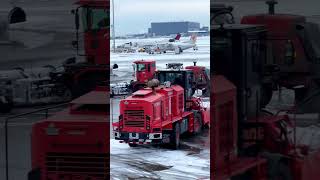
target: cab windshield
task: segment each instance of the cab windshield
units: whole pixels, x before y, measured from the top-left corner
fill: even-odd
[[[137,71],[139,72],[147,70],[146,69],[146,65],[144,64],[137,64]]]
[[[93,8],[84,7],[82,11],[82,20],[84,31],[91,30],[95,30],[108,29],[109,27],[109,21],[110,17],[109,16],[109,11],[105,9]]]

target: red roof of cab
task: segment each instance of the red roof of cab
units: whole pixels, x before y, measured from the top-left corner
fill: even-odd
[[[110,7],[110,3],[109,5],[110,1],[108,0],[80,0],[75,3],[75,4],[84,6],[86,5],[88,6],[101,7],[109,8]]]
[[[145,62],[150,63],[155,62],[155,60],[137,60],[132,63],[135,63]]]

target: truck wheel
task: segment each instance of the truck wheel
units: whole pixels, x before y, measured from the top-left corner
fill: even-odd
[[[137,147],[137,144],[129,143],[127,144],[131,147]]]
[[[194,119],[194,134],[198,134],[201,133],[202,129],[202,119],[200,114],[198,113],[196,113]]]
[[[171,145],[173,149],[179,149],[180,143],[180,125],[178,121],[174,126],[174,129],[171,136]]]

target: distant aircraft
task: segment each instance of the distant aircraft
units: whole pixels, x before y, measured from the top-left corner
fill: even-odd
[[[159,44],[172,42],[176,42],[180,40],[181,35],[182,34],[178,33],[175,38],[172,38],[168,40],[157,41],[149,42],[134,42],[136,43],[131,42],[125,43],[117,47],[120,48],[135,48],[144,49],[148,49],[153,46],[157,46],[155,45]]]
[[[192,34],[190,38],[190,40],[179,42],[181,41],[177,41],[165,43],[158,43],[150,47],[145,51],[149,53],[149,54],[160,53],[165,53],[168,51],[172,51],[176,54],[180,54],[181,53],[185,50],[188,49],[193,48],[193,50],[197,50],[198,49],[196,43],[197,39],[197,35],[196,34]]]

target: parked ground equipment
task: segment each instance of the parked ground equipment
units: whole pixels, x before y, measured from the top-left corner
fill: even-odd
[[[109,41],[109,0],[79,0],[76,4],[80,6],[77,9],[72,11],[75,15],[76,35],[77,39],[72,44],[77,48],[79,56],[84,56],[85,60],[84,62],[76,62],[76,58],[67,59],[64,65],[65,71],[61,74],[59,74],[62,83],[68,87],[71,90],[73,97],[77,97],[94,89],[98,85],[104,85],[108,84],[107,80],[109,69]],[[80,24],[82,24],[84,36],[84,54],[80,54],[79,49],[80,49],[79,34]]]
[[[302,135],[297,133],[297,127],[292,118],[289,118],[288,113],[296,113],[295,109],[291,109],[284,113],[273,114],[263,109],[266,104],[266,92],[265,80],[267,72],[274,67],[267,63],[266,59],[268,50],[267,41],[269,29],[264,26],[258,25],[247,25],[218,23],[212,27],[211,33],[212,51],[214,55],[212,58],[212,87],[211,96],[213,104],[211,106],[211,129],[210,133],[211,145],[211,170],[214,179],[282,179],[286,180],[311,179],[317,179],[319,176],[319,148],[306,142],[297,142],[302,136],[307,136],[308,132]],[[230,10],[224,10],[226,14],[231,14]]]
[[[202,94],[205,96],[208,96],[209,82],[209,70],[202,66],[197,66],[195,61],[193,66],[186,66],[184,69],[182,63],[169,63],[166,65],[166,69],[156,69],[156,64],[155,60],[139,60],[134,62],[134,79],[130,83],[127,90],[127,94],[131,94],[131,93],[143,88],[147,86],[147,82],[151,80],[156,77],[159,72],[166,71],[171,71],[176,73],[180,73],[182,77],[185,70],[186,71],[190,71],[193,73],[191,81],[192,81],[192,95],[197,90],[202,90]],[[125,94],[124,88],[124,84],[115,84],[111,86],[111,95],[121,95]]]
[[[45,120],[35,123],[32,128],[31,142],[32,150],[32,170],[28,175],[29,180],[45,180],[49,179],[53,180],[68,179],[87,179],[104,180],[109,178],[109,135],[110,131],[109,120],[109,108],[108,93],[106,88],[98,88],[70,102],[69,107],[63,111],[59,112]]]
[[[156,72],[157,79],[153,79],[147,83],[149,88],[144,88],[135,92],[130,96],[120,101],[120,114],[118,122],[113,123],[113,127],[115,138],[116,139],[129,144],[129,146],[135,146],[138,144],[165,144],[169,143],[174,148],[178,148],[180,144],[180,135],[184,133],[199,133],[201,129],[209,124],[209,109],[203,106],[202,101],[200,98],[192,96],[193,74],[193,70],[187,70],[168,69]]]
[[[56,83],[57,79],[51,77],[51,73],[55,73],[57,71],[55,67],[51,66],[43,66],[45,67],[29,69],[17,68],[10,70],[0,71],[0,85],[1,89],[0,94],[0,113],[7,113],[11,111],[14,106],[27,106],[44,104],[53,103],[65,102],[71,100],[72,96],[70,91],[64,86]]]
[[[318,61],[320,55],[318,50],[319,46],[316,39],[319,39],[320,30],[318,24],[307,21],[307,17],[301,15],[291,14],[278,14],[275,9],[278,1],[272,0],[267,1],[268,7],[268,13],[264,14],[259,14],[244,16],[241,20],[241,24],[265,25],[268,30],[266,39],[267,43],[265,48],[267,48],[266,57],[265,61],[269,68],[269,70],[265,71],[265,90],[266,94],[272,94],[270,91],[278,89],[277,87],[284,87],[295,91],[297,106],[299,106],[298,111],[301,113],[320,113],[318,108],[320,101],[319,91],[320,87],[319,82],[319,71],[320,69]],[[270,101],[271,97],[269,95],[268,100]]]

